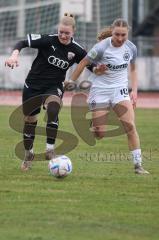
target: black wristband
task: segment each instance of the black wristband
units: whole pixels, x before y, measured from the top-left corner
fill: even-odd
[[[93,74],[93,68],[97,66],[97,65],[93,63],[91,64],[86,66],[88,70],[90,70]]]

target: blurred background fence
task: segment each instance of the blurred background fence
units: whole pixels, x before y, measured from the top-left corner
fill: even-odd
[[[13,46],[18,40],[26,38],[27,33],[55,33],[57,30],[57,25],[64,12],[69,12],[74,13],[76,17],[77,29],[75,36],[75,39],[88,50],[91,48],[96,41],[97,34],[102,28],[111,24],[115,18],[122,17],[128,20],[130,26],[132,26],[129,37],[138,47],[138,52],[137,67],[139,79],[139,90],[159,90],[159,8],[159,4],[158,0],[0,0],[0,89],[22,89],[24,82],[24,80],[30,68],[32,62],[36,54],[36,50],[30,49],[26,49],[22,50],[20,58],[20,67],[14,70],[9,69],[4,67],[4,61],[10,54]],[[86,70],[79,79],[79,83],[84,80],[88,80],[89,74]]]

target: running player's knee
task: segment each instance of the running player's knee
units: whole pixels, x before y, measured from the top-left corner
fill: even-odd
[[[105,137],[105,131],[102,129],[98,127],[94,127],[94,134],[97,139],[101,139]]]
[[[47,122],[51,123],[49,122],[55,122],[57,121],[60,108],[60,104],[57,102],[52,101],[48,103],[47,108],[47,112],[48,118]]]
[[[33,123],[37,122],[37,115],[33,115],[35,116],[24,116],[24,121],[29,123]]]
[[[45,101],[44,106],[47,110],[48,106],[48,104],[52,102],[54,102],[55,104],[55,102],[59,104],[61,107],[62,103],[61,98],[55,95],[51,95],[47,97]]]
[[[105,137],[105,134],[100,132],[95,132],[95,135],[97,139],[101,139]]]
[[[136,127],[134,121],[129,122],[131,121],[127,122],[122,122],[123,125],[126,133],[128,136],[128,134],[131,135],[135,133],[136,131]]]

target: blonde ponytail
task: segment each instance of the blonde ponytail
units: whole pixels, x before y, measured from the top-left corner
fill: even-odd
[[[60,24],[62,24],[68,26],[72,26],[73,30],[77,29],[76,28],[76,24],[75,19],[73,14],[68,13],[64,13],[64,15],[62,19],[60,20]]]

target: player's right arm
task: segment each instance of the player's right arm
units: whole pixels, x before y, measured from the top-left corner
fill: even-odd
[[[48,35],[32,34],[28,34],[27,39],[28,40],[24,40],[17,42],[13,49],[13,51],[11,55],[5,62],[5,66],[11,67],[12,69],[19,66],[19,56],[21,49],[28,47],[32,48],[36,48],[38,49],[42,47],[47,46],[50,42],[51,37]]]
[[[100,75],[104,74],[107,69],[107,68],[106,64],[102,64],[97,62],[102,58],[103,54],[103,50],[102,45],[101,43],[97,43],[87,54],[79,63],[73,72],[71,78],[72,81],[76,81],[77,79],[83,71],[85,67],[91,65],[93,63],[97,64],[96,65],[93,69],[93,72],[98,75]]]
[[[18,67],[19,65],[19,55],[22,48],[28,47],[28,41],[26,40],[22,40],[24,41],[20,41],[17,43],[16,44],[13,49],[13,51],[11,55],[5,62],[5,66],[11,67],[13,69],[14,67]]]

